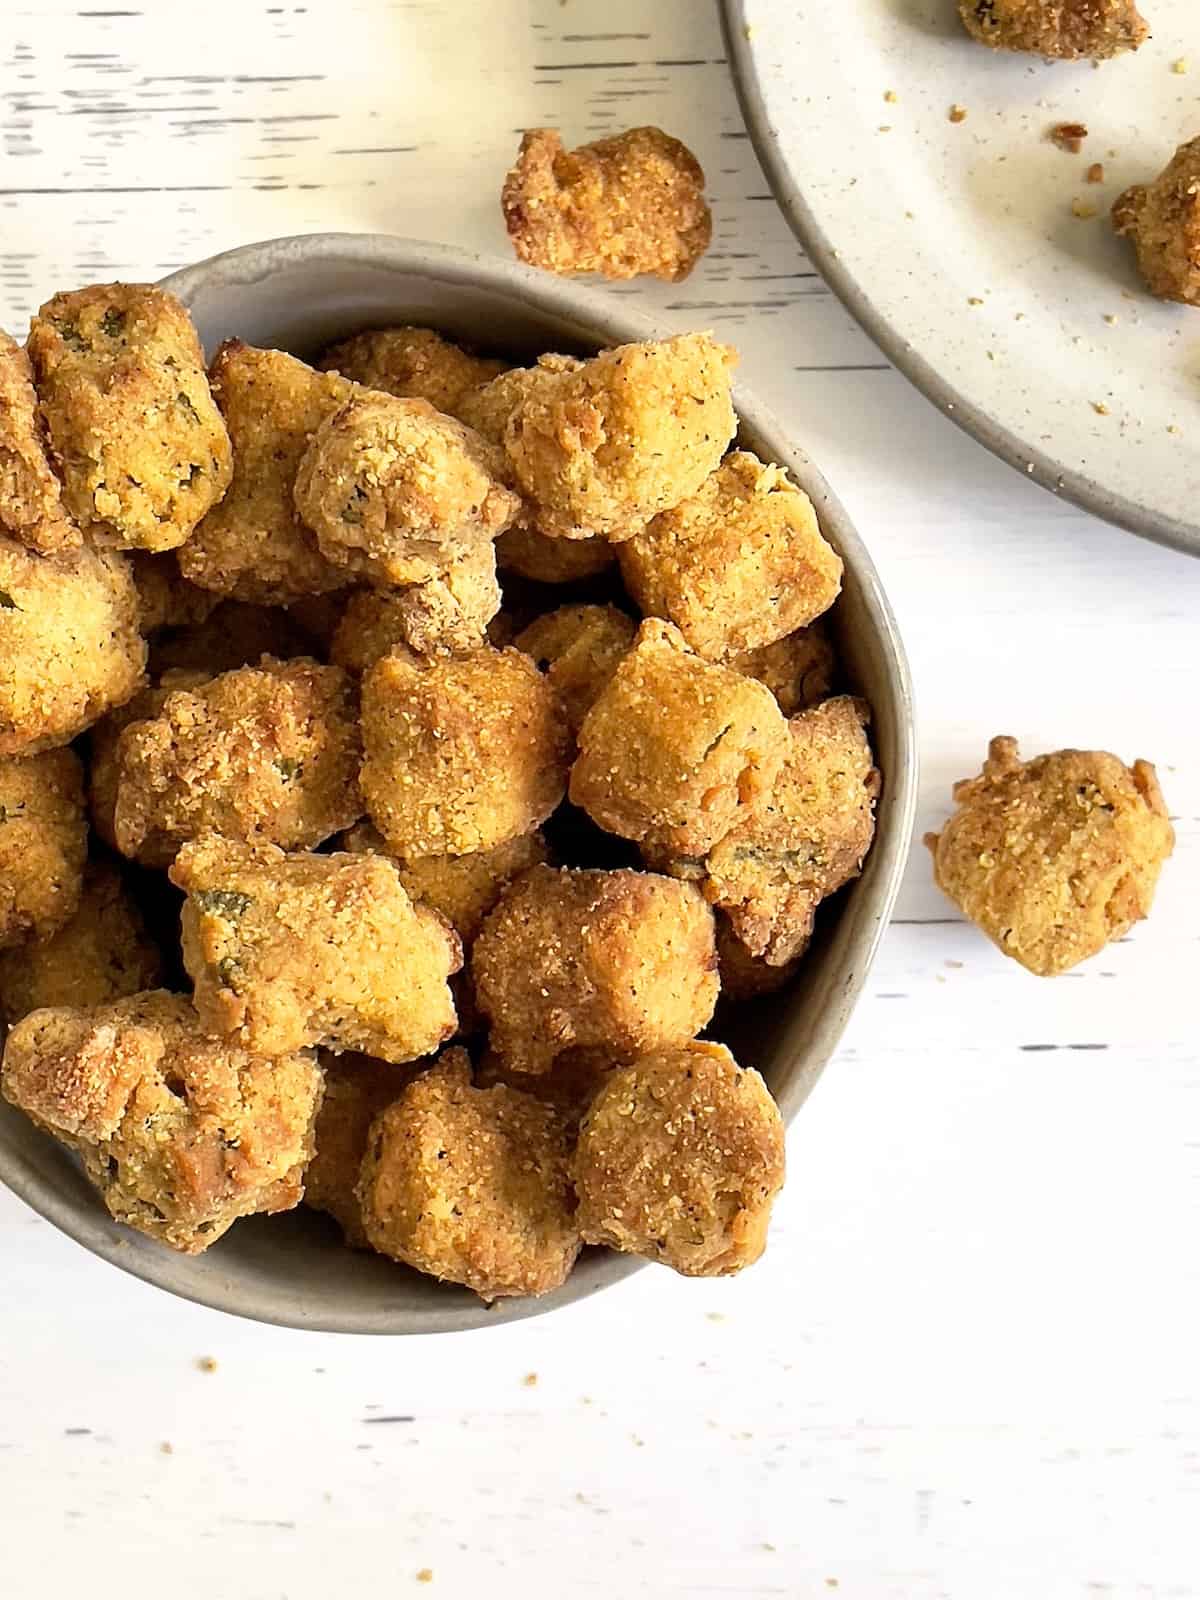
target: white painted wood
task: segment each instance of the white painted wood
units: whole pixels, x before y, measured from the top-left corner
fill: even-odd
[[[317,1600],[328,1595],[852,1597],[856,1600],[1091,1600],[1200,1595],[1200,1266],[1200,1063],[1195,1024],[1200,836],[1194,688],[1200,566],[1105,527],[1032,488],[963,437],[891,372],[814,278],[764,191],[725,78],[717,20],[700,0],[549,0],[282,7],[154,4],[133,15],[85,15],[39,0],[2,9],[0,320],[18,328],[40,297],[90,277],[149,274],[254,236],[330,226],[406,231],[503,251],[497,186],[522,124],[559,123],[572,137],[651,119],[691,142],[709,171],[718,220],[716,248],[687,285],[619,287],[674,327],[712,324],[743,347],[746,379],[786,416],[845,498],[878,560],[907,635],[920,694],[924,771],[921,828],[938,823],[951,779],[975,768],[989,733],[1014,732],[1032,749],[1096,743],[1157,760],[1180,836],[1152,921],[1075,975],[1041,984],[1002,959],[937,896],[918,848],[893,925],[848,1039],[790,1136],[791,1175],[768,1258],[739,1281],[696,1285],[653,1270],[562,1316],[468,1338],[397,1343],[280,1333],[176,1303],[94,1261],[0,1193],[0,1593],[8,1600],[86,1592],[96,1600]]]

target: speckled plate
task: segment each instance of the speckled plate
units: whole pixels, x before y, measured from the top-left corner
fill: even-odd
[[[1155,34],[1137,54],[1095,67],[991,52],[966,37],[949,0],[723,0],[730,55],[751,134],[783,211],[826,280],[889,357],[940,409],[1022,473],[1085,508],[1140,535],[1200,556],[1200,311],[1155,301],[1141,287],[1129,246],[1110,231],[1108,209],[1125,186],[1156,174],[1179,143],[1200,133],[1200,11],[1195,0],[1142,0]],[[1052,125],[1081,122],[1090,130],[1079,154],[1065,153],[1046,137]],[[1103,166],[1102,182],[1086,181],[1094,162]]]

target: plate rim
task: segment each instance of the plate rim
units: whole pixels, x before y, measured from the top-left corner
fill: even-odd
[[[749,0],[717,0],[731,74],[747,131],[775,198],[792,231],[831,290],[898,371],[946,417],[1025,478],[1103,520],[1143,538],[1194,557],[1200,557],[1200,525],[1165,516],[1107,489],[1089,474],[1071,468],[1023,440],[940,374],[935,365],[906,341],[871,298],[868,288],[848,270],[810,207],[783,154],[779,136],[772,127],[750,37]]]

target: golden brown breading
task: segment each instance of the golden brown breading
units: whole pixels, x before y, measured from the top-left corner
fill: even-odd
[[[801,958],[797,957],[781,965],[773,965],[752,955],[735,932],[726,913],[718,909],[716,913],[716,942],[720,983],[720,998],[722,1003],[737,1004],[779,991],[789,983],[800,965]]]
[[[359,590],[350,596],[332,640],[331,660],[358,675],[398,646],[426,655],[466,652],[485,644],[488,624],[500,608],[501,594],[495,571],[495,548],[489,543],[448,561],[443,571],[426,582],[395,590]]]
[[[79,903],[82,871],[87,851],[87,822],[84,810],[82,765],[74,753],[64,749],[18,759],[0,759],[0,948],[22,944],[32,937],[43,941],[58,931],[74,915]]]
[[[769,644],[810,623],[831,606],[841,587],[842,561],[822,536],[810,499],[788,477],[784,469],[763,463],[749,452],[733,451],[692,497],[654,518],[644,530],[618,548],[624,583],[644,614],[662,617],[676,624],[691,647],[708,659],[721,660]]]
[[[517,524],[498,537],[495,548],[498,567],[536,582],[555,584],[578,582],[595,576],[613,565],[616,559],[615,549],[607,540],[597,537],[570,540],[550,537],[540,533],[522,517]]]
[[[186,308],[172,295],[152,285],[117,284],[94,286],[52,297],[33,318],[27,346],[68,511],[95,537],[121,547],[163,551],[183,545],[204,515],[224,497],[233,472],[230,438],[210,389],[199,339]]]
[[[815,705],[830,694],[835,676],[836,664],[833,649],[822,623],[818,622],[806,628],[801,628],[770,644],[730,657],[726,664],[762,683],[772,691],[785,717]]]
[[[583,1239],[647,1257],[688,1276],[730,1275],[755,1262],[763,1252],[772,1203],[783,1184],[785,1167],[784,1127],[778,1109],[758,1072],[741,1068],[723,1045],[698,1042],[676,1049],[656,1051],[613,1073],[596,1097],[582,1123],[570,1169],[579,1201],[578,1220]]]
[[[361,332],[326,349],[318,364],[320,370],[335,371],[363,387],[401,398],[422,398],[442,413],[456,416],[456,405],[464,394],[488,383],[505,369],[505,362],[477,357],[428,328],[408,326]]]
[[[289,1210],[302,1199],[302,1173],[313,1151],[313,1123],[321,1092],[321,1072],[308,1051],[266,1060],[205,1036],[187,999],[153,990],[90,1010],[54,1009],[34,1011],[11,1031],[3,1059],[3,1095],[81,1156],[86,1173],[114,1218],[185,1254],[207,1250],[240,1216]]]
[[[362,1222],[362,1209],[356,1192],[371,1125],[376,1117],[398,1098],[413,1076],[413,1072],[355,1052],[338,1056],[323,1050],[318,1054],[325,1080],[324,1094],[315,1126],[315,1154],[304,1175],[304,1204],[332,1216],[342,1229],[347,1244],[354,1248],[370,1248]]]
[[[340,669],[300,657],[284,663],[265,656],[258,667],[246,667],[168,694],[151,718],[130,723],[121,733],[117,758],[114,834],[120,852],[149,866],[168,867],[182,843],[210,829],[232,839],[266,839],[285,848],[312,848],[362,815],[357,776],[361,756],[356,700],[350,678]]]
[[[633,644],[636,628],[628,616],[614,606],[572,605],[542,615],[518,635],[515,644],[535,661],[560,699],[572,731],[576,732],[588,711],[611,680],[620,661]]]
[[[709,663],[688,649],[680,633],[671,625],[651,618],[641,624],[634,646],[621,660],[611,681],[587,715],[578,736],[580,754],[571,773],[570,796],[601,827],[654,851],[702,856],[738,822],[750,814],[775,780],[788,745],[787,725],[771,693],[759,683],[723,666]]]
[[[444,1281],[463,1284],[488,1301],[504,1296],[547,1293],[565,1282],[580,1248],[567,1169],[568,1138],[565,1120],[553,1107],[503,1086],[475,1089],[465,1050],[447,1051],[434,1068],[418,1077],[372,1125],[358,1190],[367,1237],[374,1249]]]
[[[45,426],[38,409],[28,354],[0,328],[0,531],[40,553],[51,553],[80,546],[82,534],[63,510],[60,485],[47,456]]]
[[[788,752],[769,795],[751,815],[734,828],[706,855],[705,897],[728,912],[732,926],[751,954],[777,966],[790,962],[806,949],[819,903],[859,874],[874,833],[874,808],[881,784],[866,733],[869,711],[864,701],[840,695],[790,719]]]
[[[702,168],[687,147],[655,126],[637,127],[566,152],[556,129],[533,129],[524,133],[517,158],[503,185],[502,206],[507,230],[519,259],[557,274],[598,272],[611,279],[627,279],[646,273],[672,282],[686,279],[711,242],[712,217],[704,196],[705,178]]]
[[[203,624],[221,603],[220,597],[189,582],[180,573],[176,557],[171,551],[157,554],[136,550],[128,559],[139,602],[139,623],[142,633],[147,636],[165,629]]]
[[[516,881],[485,920],[474,944],[471,966],[479,1006],[492,1023],[491,1045],[513,1071],[544,1073],[569,1048],[597,1046],[622,1057],[690,1040],[710,1020],[718,990],[712,914],[694,886],[649,873],[633,871],[560,870],[537,865]]]
[[[938,885],[1000,949],[1038,976],[1058,975],[1093,955],[1149,914],[1159,873],[1174,844],[1174,834],[1152,764],[1139,760],[1130,768],[1105,752],[1064,750],[1021,763],[1015,739],[993,738],[980,776],[957,783],[953,792],[958,808],[938,834],[926,834]]]
[[[577,358],[554,353],[546,353],[539,356],[532,367],[511,367],[481,387],[470,389],[462,395],[455,414],[462,422],[491,443],[502,447],[508,422],[518,405],[541,387],[547,378],[559,374],[577,371],[584,364]]]
[[[96,723],[89,733],[87,770],[89,811],[94,829],[110,850],[118,851],[115,824],[115,814],[118,790],[120,738],[125,729],[133,723],[152,719],[157,716],[169,694],[175,690],[193,688],[208,681],[209,675],[203,671],[181,669],[167,672],[159,687],[144,687],[128,701]]]
[[[633,537],[655,516],[695,494],[720,461],[737,428],[731,400],[731,373],[736,353],[705,334],[687,334],[660,341],[610,349],[573,370],[545,372],[518,403],[506,426],[505,445],[519,487],[531,502],[533,521],[541,533],[569,539],[602,535],[615,543]]]
[[[363,822],[348,831],[339,842],[342,849],[353,854],[368,853],[389,855],[396,867],[403,885],[413,900],[434,907],[453,927],[468,950],[485,916],[496,904],[509,884],[532,866],[547,862],[549,853],[540,829],[484,851],[461,855],[432,855],[410,861],[390,854],[385,841],[371,823]]]
[[[380,659],[363,677],[362,726],[365,755],[360,782],[370,817],[395,853],[409,860],[422,856],[479,852],[531,832],[549,816],[564,795],[570,736],[557,698],[532,661],[518,650],[484,647],[461,656],[430,661],[393,654]]]
[[[317,373],[303,363],[279,351],[256,349],[231,339],[219,348],[211,370],[212,387],[233,441],[234,479],[222,503],[211,511],[180,553],[180,568],[189,581],[220,594],[259,604],[283,605],[301,597],[345,587],[350,575],[323,558],[314,535],[298,516],[292,495],[298,468],[314,430],[352,393],[352,385],[336,375]]]
[[[125,559],[115,553],[96,552],[87,547],[44,558],[0,535],[0,756],[28,753],[65,744],[111,709],[127,700],[141,685],[147,649],[138,628],[138,599]]]
[[[456,934],[434,910],[412,904],[393,863],[382,856],[287,854],[272,845],[238,843],[209,833],[183,846],[170,871],[171,880],[189,895],[182,914],[183,961],[195,984],[195,1003],[205,1027],[252,1050],[278,1055],[314,1043],[336,1050],[358,1050],[393,1063],[409,1062],[437,1049],[455,1031],[456,1017],[446,978],[462,966],[462,947]]]
[[[200,672],[206,678],[258,663],[265,654],[284,660],[297,656],[314,654],[314,641],[287,611],[231,600],[219,601],[205,621],[166,630],[150,642],[149,667],[152,678],[160,679],[170,671]]]
[[[490,542],[514,521],[521,503],[504,481],[508,470],[501,450],[456,420],[440,414],[424,399],[401,399],[362,389],[351,395],[315,432],[298,468],[294,491],[297,513],[314,532],[324,558],[385,587],[425,581],[451,556]]]
[[[91,862],[84,868],[82,893],[76,913],[49,939],[0,953],[0,1019],[12,1024],[33,1010],[49,1007],[85,1008],[102,1005],[159,985],[162,978],[161,953],[147,934],[141,914],[125,887],[118,869],[106,862]]]
[[[1162,173],[1148,185],[1134,185],[1117,199],[1112,213],[1115,232],[1131,239],[1136,249],[1138,266],[1151,292],[1158,297],[1192,305],[1200,305],[1200,137],[1180,146]]]
[[[959,11],[964,27],[975,39],[992,48],[1028,52],[1056,59],[1109,58],[1139,47],[1150,33],[1133,0],[959,0]]]

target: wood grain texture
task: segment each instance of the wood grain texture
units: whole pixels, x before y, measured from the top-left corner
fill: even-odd
[[[653,1270],[562,1316],[477,1337],[398,1344],[292,1334],[241,1324],[165,1298],[94,1261],[0,1193],[0,1496],[5,1600],[86,1591],[97,1600],[176,1595],[299,1600],[359,1591],[459,1596],[846,1597],[855,1600],[1187,1600],[1199,1594],[1200,1333],[1200,1059],[1195,1021],[1200,800],[1194,691],[1200,567],[1093,521],[1032,488],[965,438],[894,375],[809,268],[770,199],[739,118],[713,9],[699,0],[510,0],[290,6],[161,3],[108,11],[21,0],[0,16],[0,321],[16,330],[53,290],[106,276],[146,277],[251,238],[330,227],[410,233],[504,253],[498,186],[524,125],[554,124],[572,139],[655,121],[693,146],[710,174],[715,247],[686,284],[614,286],[669,328],[713,326],[742,347],[744,380],[786,417],[847,502],[879,564],[914,659],[924,759],[920,831],[944,817],[951,780],[977,768],[988,735],[1011,731],[1030,750],[1091,743],[1156,760],[1180,837],[1151,921],[1077,973],[1043,984],[1003,960],[939,898],[918,847],[893,924],[846,1042],[789,1139],[791,1174],[767,1260],[737,1282],[692,1284]]]

